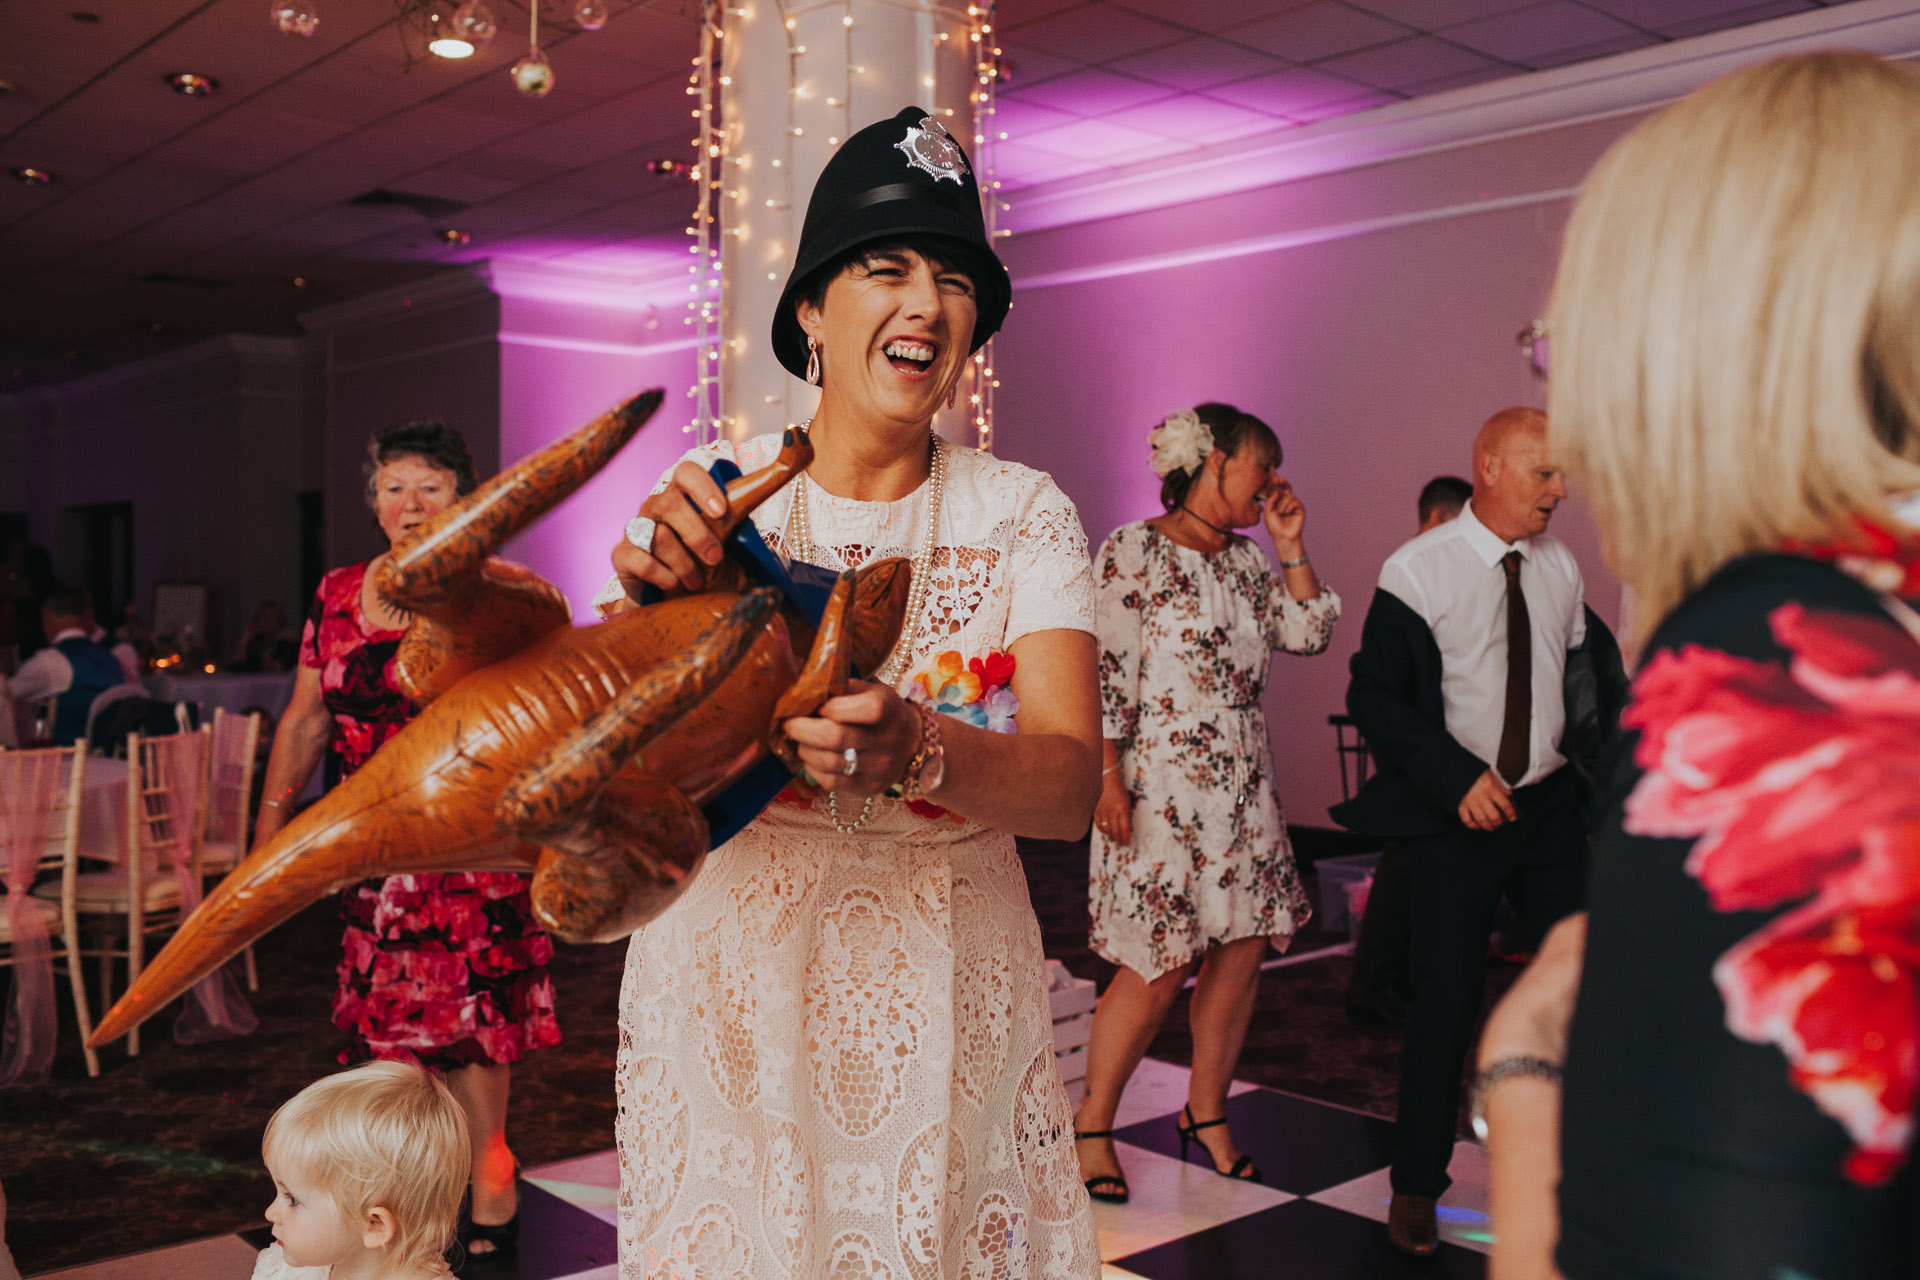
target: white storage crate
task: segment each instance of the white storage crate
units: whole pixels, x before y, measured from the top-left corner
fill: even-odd
[[[1357,937],[1360,921],[1352,917],[1349,907],[1349,887],[1371,877],[1380,855],[1376,852],[1340,857],[1321,858],[1314,864],[1318,885],[1318,926],[1331,932],[1347,931],[1350,937]]]
[[[1077,1111],[1084,1096],[1085,1066],[1096,995],[1095,984],[1090,980],[1076,978],[1057,961],[1049,959],[1047,963],[1049,995],[1056,1059],[1072,1109]]]

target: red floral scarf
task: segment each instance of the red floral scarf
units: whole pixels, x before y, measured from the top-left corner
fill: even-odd
[[[1639,675],[1622,724],[1642,731],[1635,759],[1645,773],[1626,803],[1625,827],[1631,834],[1698,838],[1685,865],[1720,911],[1767,910],[1797,903],[1721,956],[1714,969],[1732,1033],[1753,1043],[1776,1043],[1788,1059],[1792,1083],[1846,1129],[1854,1145],[1844,1173],[1860,1184],[1884,1184],[1908,1159],[1920,1082],[1920,638],[1868,615],[1809,611],[1788,603],[1769,618],[1775,639],[1792,655],[1785,668],[1694,646],[1657,655]],[[1827,545],[1793,546],[1793,553],[1830,561],[1889,596],[1920,597],[1920,537],[1860,522],[1857,537]]]

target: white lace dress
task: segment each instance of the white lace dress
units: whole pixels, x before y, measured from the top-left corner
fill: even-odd
[[[631,940],[619,1010],[620,1267],[624,1280],[830,1277],[834,1280],[932,1280],[936,1277],[1095,1277],[1101,1264],[1074,1153],[1071,1114],[1054,1058],[1041,941],[1012,837],[975,824],[921,817],[886,799],[861,833],[842,837],[826,822],[824,799],[813,808],[778,802],[710,858],[683,898]],[[1074,506],[1046,475],[963,447],[947,446],[949,467],[927,607],[902,689],[942,651],[982,657],[1038,630],[1093,630],[1093,586],[1084,535]],[[927,487],[893,504],[836,499],[805,478],[815,561],[834,569],[913,552],[925,530]],[[777,436],[691,452],[702,467],[724,455],[749,472],[773,459]],[[754,523],[782,555],[792,485],[761,506]]]

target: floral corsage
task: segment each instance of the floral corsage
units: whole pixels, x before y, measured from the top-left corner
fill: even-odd
[[[936,656],[932,667],[915,675],[904,694],[910,702],[930,704],[937,712],[998,733],[1015,734],[1019,700],[1009,686],[1017,663],[1012,655],[996,651],[964,661],[958,651],[946,651]],[[820,791],[805,774],[800,775],[776,798],[799,805],[810,805]],[[919,816],[964,821],[938,805],[922,800],[907,801],[908,809]]]

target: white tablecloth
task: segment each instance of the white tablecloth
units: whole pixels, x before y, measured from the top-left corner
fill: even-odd
[[[79,851],[82,856],[123,864],[126,856],[127,800],[129,761],[89,756],[86,762],[82,792]]]
[[[296,676],[291,672],[265,673],[221,673],[210,674],[194,673],[149,673],[143,677],[143,684],[155,701],[198,703],[204,720],[210,720],[214,709],[219,706],[236,715],[251,707],[265,708],[278,721],[291,700]]]

